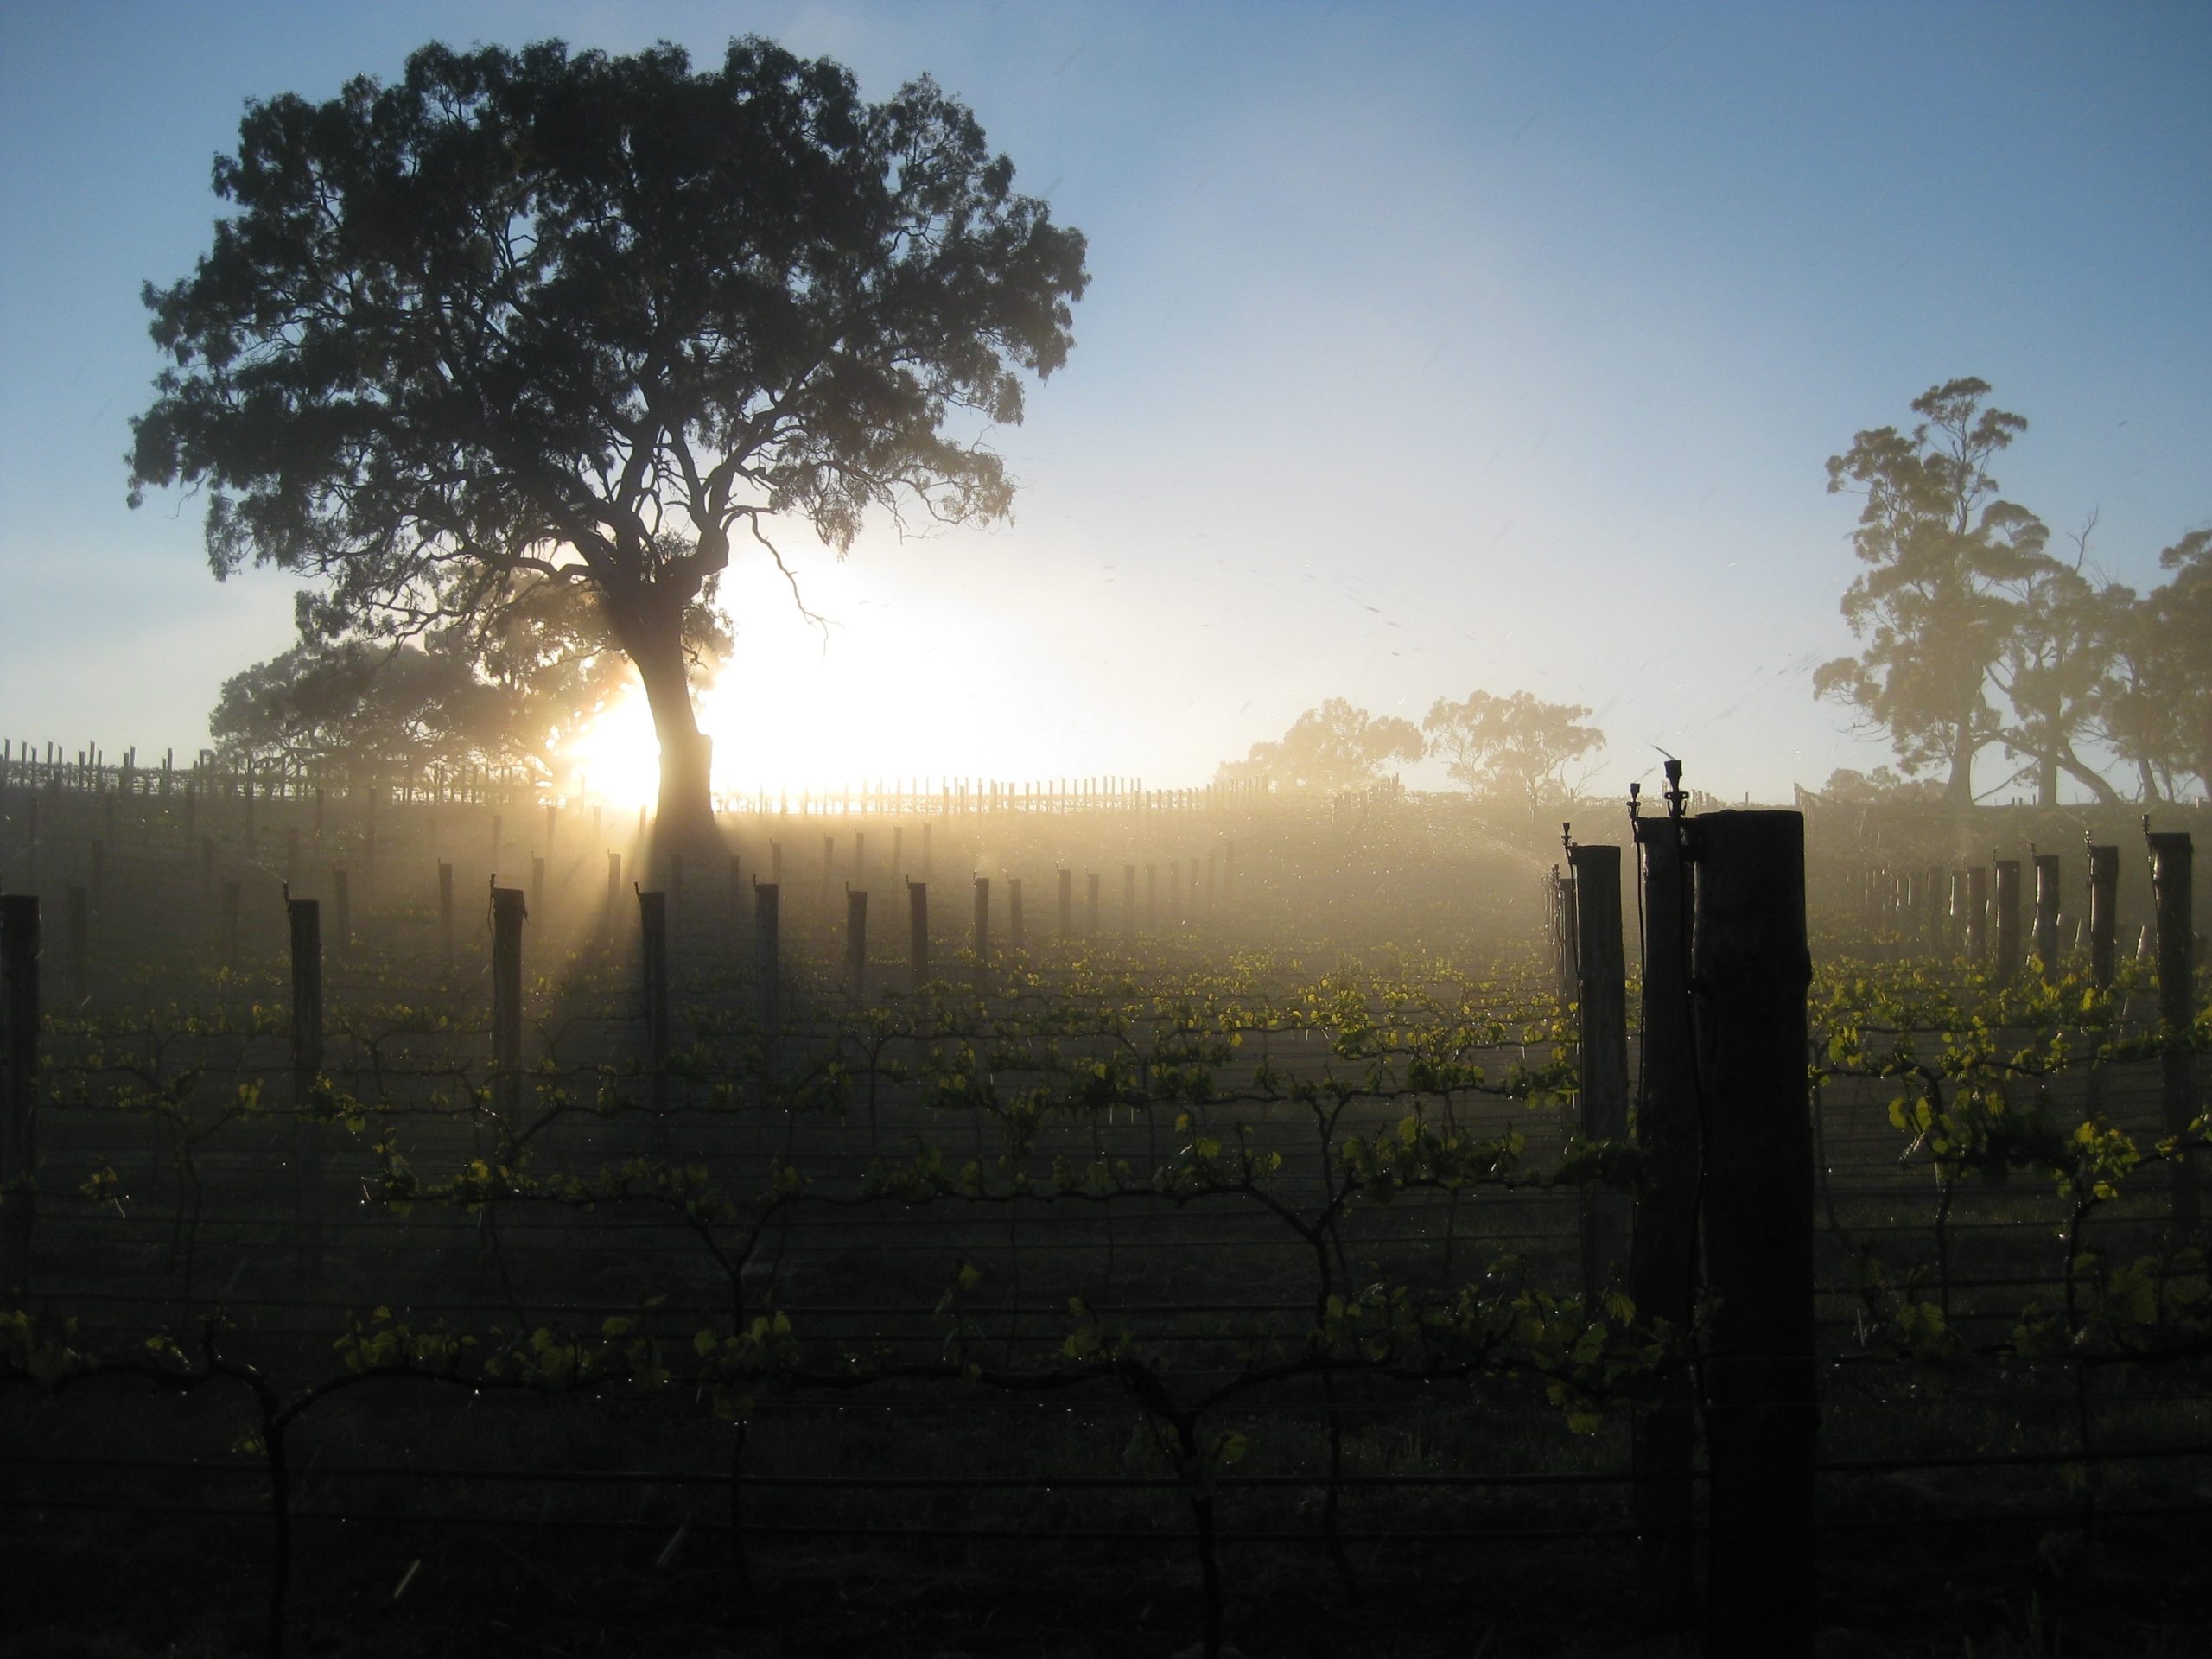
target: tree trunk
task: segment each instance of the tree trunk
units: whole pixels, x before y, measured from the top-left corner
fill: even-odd
[[[1967,806],[1973,804],[1972,770],[1977,746],[1970,738],[1971,722],[1963,721],[1955,723],[1950,757],[1950,768],[1945,794],[1946,805],[1955,808]]]
[[[664,845],[694,846],[716,839],[709,791],[712,739],[700,732],[691,699],[682,635],[684,602],[681,595],[650,594],[632,607],[608,607],[615,636],[637,667],[645,691],[659,747],[660,770],[656,838]]]
[[[2037,804],[2043,809],[2057,806],[2058,763],[2056,755],[2038,754],[2036,758]]]

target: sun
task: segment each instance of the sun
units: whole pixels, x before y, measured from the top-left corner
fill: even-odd
[[[659,752],[649,705],[642,686],[633,683],[625,687],[606,709],[563,747],[563,753],[573,773],[573,797],[622,808],[652,804],[658,796]]]

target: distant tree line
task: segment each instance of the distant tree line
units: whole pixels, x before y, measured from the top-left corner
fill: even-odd
[[[1604,747],[1604,734],[1586,722],[1592,711],[1586,706],[1543,702],[1523,690],[1500,696],[1478,690],[1461,702],[1439,696],[1419,728],[1402,717],[1375,715],[1342,698],[1332,698],[1302,714],[1280,740],[1255,742],[1244,760],[1222,763],[1217,782],[1256,782],[1280,790],[1337,791],[1373,785],[1393,761],[1413,763],[1431,753],[1446,760],[1449,774],[1477,794],[1505,798],[1528,805],[1532,815],[1548,803],[1572,796],[1588,774],[1577,767]]]
[[[2104,802],[2171,800],[2212,781],[2212,531],[2194,530],[2160,553],[2168,581],[2145,594],[2102,575],[2089,556],[2095,512],[2057,549],[2040,517],[2002,495],[1988,463],[2028,428],[2024,417],[1986,404],[1988,385],[1962,378],[1931,388],[1910,404],[1921,421],[1906,432],[1890,426],[1859,432],[1848,451],[1827,461],[1828,490],[1863,498],[1853,546],[1865,568],[1843,595],[1841,610],[1864,649],[1824,664],[1815,673],[1815,694],[1854,710],[1866,726],[1890,736],[1903,775],[1838,773],[1830,791],[1879,797],[1932,791],[1949,806],[1972,803],[1976,757],[1994,745],[2015,765],[1998,786],[2031,785],[2037,804],[2056,804],[2063,776]]]

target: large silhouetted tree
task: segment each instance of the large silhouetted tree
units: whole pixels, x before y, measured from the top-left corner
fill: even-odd
[[[1815,694],[1856,708],[1869,722],[1887,729],[1908,774],[1936,768],[1946,772],[1946,799],[1956,806],[1971,803],[1973,760],[2003,728],[1986,690],[2013,621],[2005,587],[2025,581],[2043,555],[2047,531],[2032,512],[1999,498],[1986,464],[2027,427],[2024,417],[1982,404],[1991,388],[1977,378],[1961,378],[1929,389],[1910,405],[1923,420],[1905,434],[1891,426],[1859,432],[1849,451],[1827,461],[1828,490],[1859,493],[1865,498],[1853,544],[1865,566],[1841,601],[1843,614],[1866,646],[1858,656],[1831,660],[1815,671]]]
[[[288,94],[248,108],[237,153],[216,161],[213,188],[232,207],[189,278],[146,293],[155,340],[173,360],[134,428],[130,486],[206,486],[207,555],[219,576],[251,559],[321,579],[301,606],[308,634],[404,634],[495,618],[523,574],[588,589],[644,683],[661,744],[663,824],[685,834],[707,825],[709,744],[697,730],[684,667],[683,619],[747,537],[782,564],[768,532],[779,515],[803,521],[842,554],[872,507],[958,522],[1004,517],[1012,486],[981,431],[1022,416],[1022,371],[1045,376],[1064,362],[1085,275],[1084,238],[1023,194],[968,111],[924,79],[870,105],[842,67],[745,39],[703,73],[671,45],[620,58],[543,42],[521,50],[422,48],[392,86],[361,78],[321,105]]]
[[[1447,758],[1449,773],[1477,793],[1503,794],[1526,803],[1533,815],[1545,804],[1573,792],[1567,772],[1605,744],[1603,732],[1585,723],[1592,712],[1587,706],[1544,702],[1524,690],[1501,696],[1476,690],[1462,702],[1438,697],[1422,723],[1430,751]]]
[[[1409,763],[1420,760],[1425,749],[1420,733],[1410,722],[1395,716],[1376,716],[1338,697],[1302,713],[1281,741],[1255,742],[1244,760],[1223,763],[1216,774],[1221,781],[1258,781],[1287,788],[1337,790],[1359,787],[1378,782],[1384,767],[1394,760]]]

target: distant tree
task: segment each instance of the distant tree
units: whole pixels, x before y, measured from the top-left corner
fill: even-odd
[[[1903,778],[1885,765],[1875,767],[1872,774],[1842,767],[1832,772],[1820,793],[1834,803],[1855,804],[1913,803],[1937,804],[1943,798],[1943,786],[1935,779]]]
[[[1945,771],[1945,798],[1956,806],[1972,803],[1974,758],[2004,729],[1986,692],[2013,620],[2003,586],[2026,581],[2043,551],[2048,531],[2033,513],[1999,497],[1986,463],[2027,427],[2024,417],[1982,404],[1991,388],[1979,378],[1961,378],[1931,388],[1910,405],[1924,419],[1906,435],[1891,427],[1860,431],[1848,451],[1827,461],[1828,489],[1865,497],[1853,545],[1866,569],[1844,594],[1841,612],[1866,647],[1857,657],[1834,658],[1815,671],[1815,694],[1858,709],[1866,721],[1889,732],[1905,772]]]
[[[404,642],[396,645],[352,639],[303,642],[276,657],[251,667],[226,682],[208,723],[219,753],[229,760],[263,763],[277,760],[362,778],[506,758],[485,750],[482,734],[503,725],[506,704],[496,689],[477,678],[464,658]]]
[[[1393,716],[1376,716],[1339,697],[1304,712],[1279,741],[1255,742],[1244,760],[1224,763],[1216,774],[1218,781],[1260,781],[1287,788],[1331,790],[1354,788],[1375,783],[1391,760],[1416,761],[1425,751],[1420,733],[1409,721]]]
[[[2173,574],[2168,582],[2145,597],[2141,624],[2156,678],[2155,693],[2166,710],[2159,731],[2161,749],[2153,764],[2168,777],[2168,796],[2178,796],[2181,780],[2194,779],[2200,788],[2212,789],[2212,530],[2197,530],[2161,552],[2160,566]]]
[[[2112,672],[2111,638],[2119,620],[2110,601],[2084,574],[2088,530],[2075,538],[2076,556],[2069,564],[2037,550],[2022,549],[2022,566],[2012,582],[2001,585],[2008,594],[2005,626],[1989,678],[2010,705],[2012,718],[1996,732],[2007,753],[2024,762],[2018,779],[2034,784],[2037,805],[2056,805],[2061,772],[2084,785],[2100,801],[2116,803],[2120,797],[2107,779],[2077,753],[2076,742],[2093,734],[2107,680]]]
[[[1569,768],[1605,747],[1603,731],[1584,723],[1592,713],[1588,706],[1543,702],[1523,690],[1500,697],[1478,690],[1459,703],[1439,697],[1422,722],[1431,752],[1447,757],[1449,774],[1478,793],[1504,795],[1526,803],[1533,817],[1544,804],[1573,792],[1568,779]]]
[[[522,574],[589,591],[643,682],[660,742],[663,826],[679,835],[708,835],[709,743],[698,731],[685,670],[683,620],[748,535],[781,567],[768,521],[799,518],[842,555],[872,507],[948,523],[1006,517],[1013,486],[977,428],[1021,419],[1024,370],[1042,378],[1064,363],[1085,276],[1084,238],[1022,194],[969,111],[924,79],[871,105],[845,69],[748,38],[700,73],[673,45],[619,58],[545,41],[520,50],[421,48],[391,87],[362,77],[320,105],[290,94],[248,107],[237,153],[217,159],[213,188],[233,208],[188,279],[145,291],[155,340],[173,360],[132,429],[131,497],[171,484],[208,488],[206,549],[219,577],[251,560],[321,579],[302,603],[309,635],[409,638],[513,601]]]

